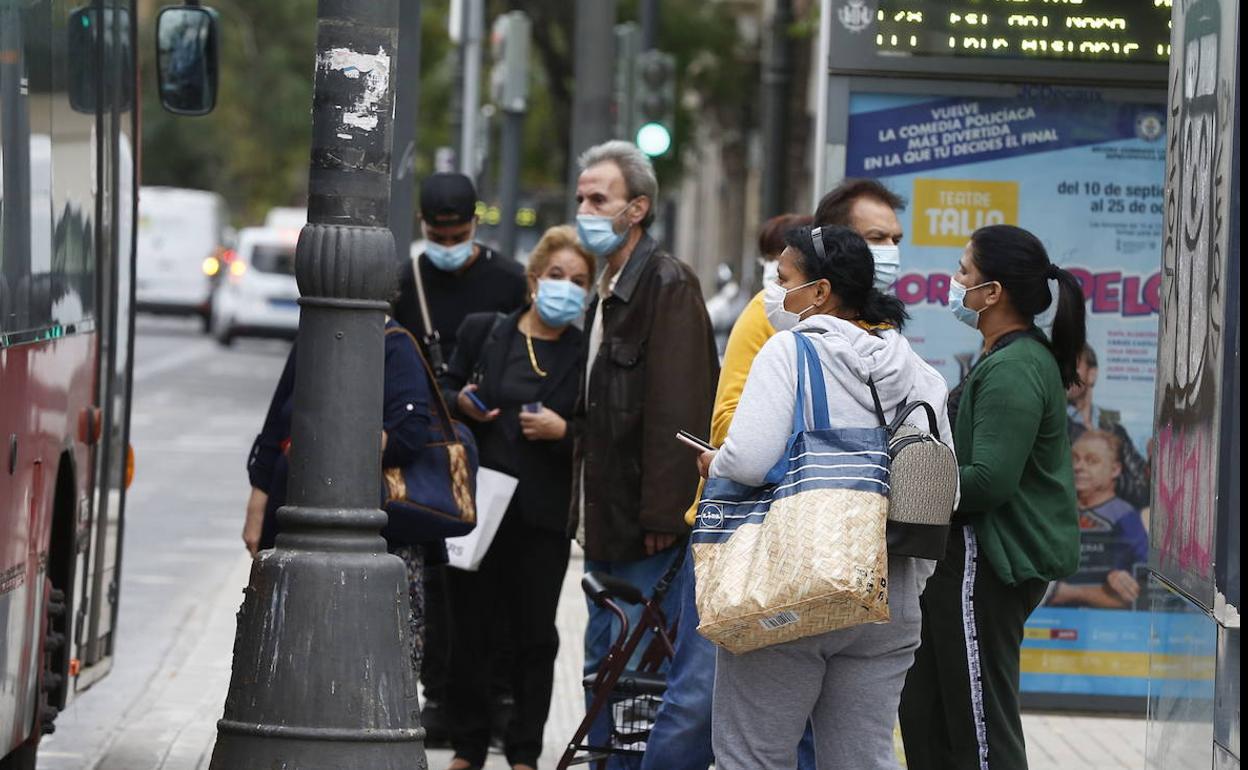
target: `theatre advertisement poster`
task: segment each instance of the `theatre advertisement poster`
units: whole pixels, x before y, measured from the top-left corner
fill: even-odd
[[[1086,298],[1089,346],[1081,366],[1087,384],[1066,394],[1082,532],[1082,560],[1077,573],[1053,585],[1027,625],[1022,658],[1024,691],[1031,703],[1089,705],[1088,696],[1101,699],[1104,707],[1123,707],[1147,696],[1149,626],[1148,525],[1163,234],[1166,130],[1164,104],[1117,102],[1098,90],[1023,88],[1016,98],[924,97],[860,93],[852,96],[845,176],[877,177],[906,198],[901,273],[895,289],[912,316],[907,335],[921,354],[945,376],[951,387],[962,379],[977,357],[981,338],[947,311],[949,282],[973,230],[989,224],[1012,224],[1031,230],[1042,240],[1052,260],[1079,278]]]

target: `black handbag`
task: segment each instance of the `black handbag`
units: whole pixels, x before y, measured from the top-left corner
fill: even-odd
[[[475,487],[479,463],[476,442],[467,426],[452,419],[429,363],[422,354],[414,337],[405,328],[388,328],[385,334],[404,334],[410,341],[422,362],[429,385],[430,397],[429,441],[413,462],[404,467],[383,469],[385,509],[389,520],[381,534],[392,544],[413,545],[466,535],[476,526]]]

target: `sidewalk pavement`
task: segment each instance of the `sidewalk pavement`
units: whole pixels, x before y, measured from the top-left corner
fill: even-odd
[[[1143,718],[1027,713],[1023,717],[1028,749],[1030,770],[1144,770],[1145,722]],[[584,701],[581,685],[583,659],[582,635],[587,615],[586,602],[580,584],[583,568],[579,549],[575,545],[560,599],[557,621],[561,647],[557,663],[553,702],[544,737],[544,748],[539,767],[549,770],[555,766],[567,742],[583,717]],[[430,770],[445,770],[453,757],[450,751],[432,750],[428,752]],[[510,770],[502,756],[491,754],[484,770]]]
[[[146,698],[123,717],[102,755],[83,758],[82,770],[207,770],[215,734],[215,721],[220,718],[229,680],[237,611],[248,576],[249,559],[241,558],[218,594],[202,604],[184,626],[177,644],[179,654],[169,655]],[[1024,714],[1024,719],[1031,770],[1141,770],[1144,766],[1144,719],[1058,714]],[[581,637],[586,618],[586,606],[579,583],[583,569],[579,549],[575,548],[559,605],[557,621],[561,640],[551,712],[546,729],[541,768],[552,769],[583,714],[583,697],[580,683],[583,660]],[[429,770],[445,770],[453,755],[447,750],[428,751]],[[485,770],[510,770],[501,755],[491,754]],[[64,758],[74,749],[67,743],[57,742],[56,751]]]
[[[58,720],[58,731],[39,748],[39,768],[62,770],[207,770],[230,678],[236,616],[249,573],[251,560],[236,547],[230,550],[232,563],[218,591],[186,610],[173,643],[140,694],[136,692],[128,707],[109,696],[108,688],[115,683],[113,678],[127,673],[116,671],[86,694],[94,705],[84,716],[69,711]],[[134,654],[146,654],[147,649],[119,649],[118,659]],[[115,715],[115,708],[126,709]]]

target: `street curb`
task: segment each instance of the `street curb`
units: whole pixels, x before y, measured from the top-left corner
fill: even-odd
[[[163,664],[153,677],[146,710],[134,714],[101,752],[108,759],[92,761],[93,770],[199,770],[208,766],[216,734],[216,722],[221,716],[230,675],[237,613],[250,570],[251,558],[243,552],[232,566],[222,582],[222,586],[237,586],[236,590],[222,590],[209,603],[198,605],[180,632]]]

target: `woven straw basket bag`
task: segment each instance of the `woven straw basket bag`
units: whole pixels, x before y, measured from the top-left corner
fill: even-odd
[[[879,428],[831,429],[822,369],[811,341],[796,333],[798,378],[793,434],[785,454],[769,474],[765,487],[749,487],[724,479],[709,479],[700,502],[692,542],[696,581],[696,602],[701,622],[698,630],[704,637],[736,654],[855,625],[888,621],[886,521],[888,517],[889,457],[888,437],[882,413]],[[805,372],[809,372],[815,429],[805,430]]]

